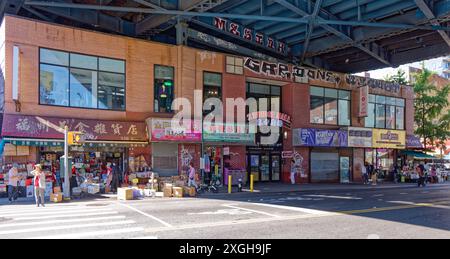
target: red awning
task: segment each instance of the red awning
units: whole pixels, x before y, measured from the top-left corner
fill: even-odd
[[[4,114],[1,133],[2,137],[34,138],[41,139],[63,139],[64,135],[60,131],[67,125],[70,131],[77,131],[85,133],[87,140],[103,141],[148,141],[146,125],[144,122],[125,122],[75,119],[39,116],[32,116],[20,115]]]

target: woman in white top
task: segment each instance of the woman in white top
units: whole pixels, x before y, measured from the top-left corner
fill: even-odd
[[[46,177],[45,173],[42,171],[42,168],[40,164],[36,164],[38,165],[35,165],[35,170],[30,173],[34,176],[33,183],[35,188],[35,192],[36,206],[39,207],[41,203],[41,205],[45,208],[45,195],[46,181]]]

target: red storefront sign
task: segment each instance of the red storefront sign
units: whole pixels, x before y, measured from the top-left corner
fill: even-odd
[[[369,93],[369,86],[364,86],[359,89],[359,112],[358,117],[367,117],[368,115],[368,111]]]
[[[146,124],[142,122],[123,122],[111,121],[89,120],[72,119],[51,117],[37,116],[11,115],[6,114],[4,116],[2,131],[2,136],[7,137],[37,138],[42,139],[63,139],[64,135],[57,129],[64,129],[65,126],[68,126],[70,131],[76,131],[83,132],[87,140],[123,141],[147,141]]]

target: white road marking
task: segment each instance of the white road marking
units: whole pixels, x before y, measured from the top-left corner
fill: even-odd
[[[110,217],[105,217],[87,218],[83,218],[64,220],[57,220],[43,221],[39,219],[39,221],[36,221],[24,223],[1,224],[0,225],[0,229],[3,228],[15,227],[28,226],[40,225],[53,224],[69,223],[82,222],[89,222],[107,220],[111,220],[124,219],[127,217],[125,216],[108,216]]]
[[[252,214],[252,212],[240,210],[241,209],[222,209],[224,210],[209,211],[193,213],[188,213],[188,215],[243,215]]]
[[[325,198],[336,199],[353,200],[362,200],[362,198],[357,197],[341,196],[325,195],[305,195],[306,197],[310,197]]]
[[[0,217],[8,217],[27,216],[50,215],[68,214],[73,213],[78,213],[85,212],[87,213],[92,212],[111,211],[111,209],[109,208],[98,208],[94,209],[88,209],[90,210],[82,209],[78,209],[62,210],[52,211],[40,210],[42,211],[37,210],[31,213],[12,213],[0,214]]]
[[[27,229],[11,230],[7,231],[0,231],[0,235],[6,235],[24,233],[28,233],[45,231],[62,230],[81,228],[95,227],[110,226],[133,224],[136,222],[132,220],[128,220],[126,221],[107,222],[101,223],[84,224],[60,226],[50,227],[33,228]]]
[[[154,216],[139,210],[135,208],[128,205],[117,202],[118,205],[125,207],[138,213],[152,219],[157,221],[165,226],[170,228],[173,227],[172,225]]]
[[[234,205],[230,205],[224,204],[226,205],[221,205],[229,208],[231,208],[241,210],[247,211],[251,212],[268,216],[277,218],[281,217],[281,216],[273,214],[272,214],[265,212],[251,209],[239,207]]]
[[[268,207],[280,209],[295,211],[304,213],[308,214],[317,215],[332,215],[335,214],[330,212],[317,210],[302,208],[289,206],[279,205],[270,204],[254,203],[250,203],[253,205]]]
[[[80,217],[95,216],[106,215],[119,214],[118,212],[114,211],[110,211],[108,212],[88,213],[71,214],[57,215],[33,217],[22,217],[12,219],[15,221],[36,220],[38,218],[42,220],[47,219],[63,218],[74,217]]]
[[[110,230],[98,231],[79,233],[70,234],[56,235],[48,236],[44,236],[29,238],[27,239],[77,239],[90,237],[97,236],[107,236],[117,234],[127,234],[137,232],[143,232],[145,228],[139,227],[135,227],[137,228],[127,228]]]

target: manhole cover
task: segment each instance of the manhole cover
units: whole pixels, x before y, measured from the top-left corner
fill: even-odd
[[[101,207],[110,205],[109,204],[95,203],[97,204],[88,204],[85,206],[90,207]]]

